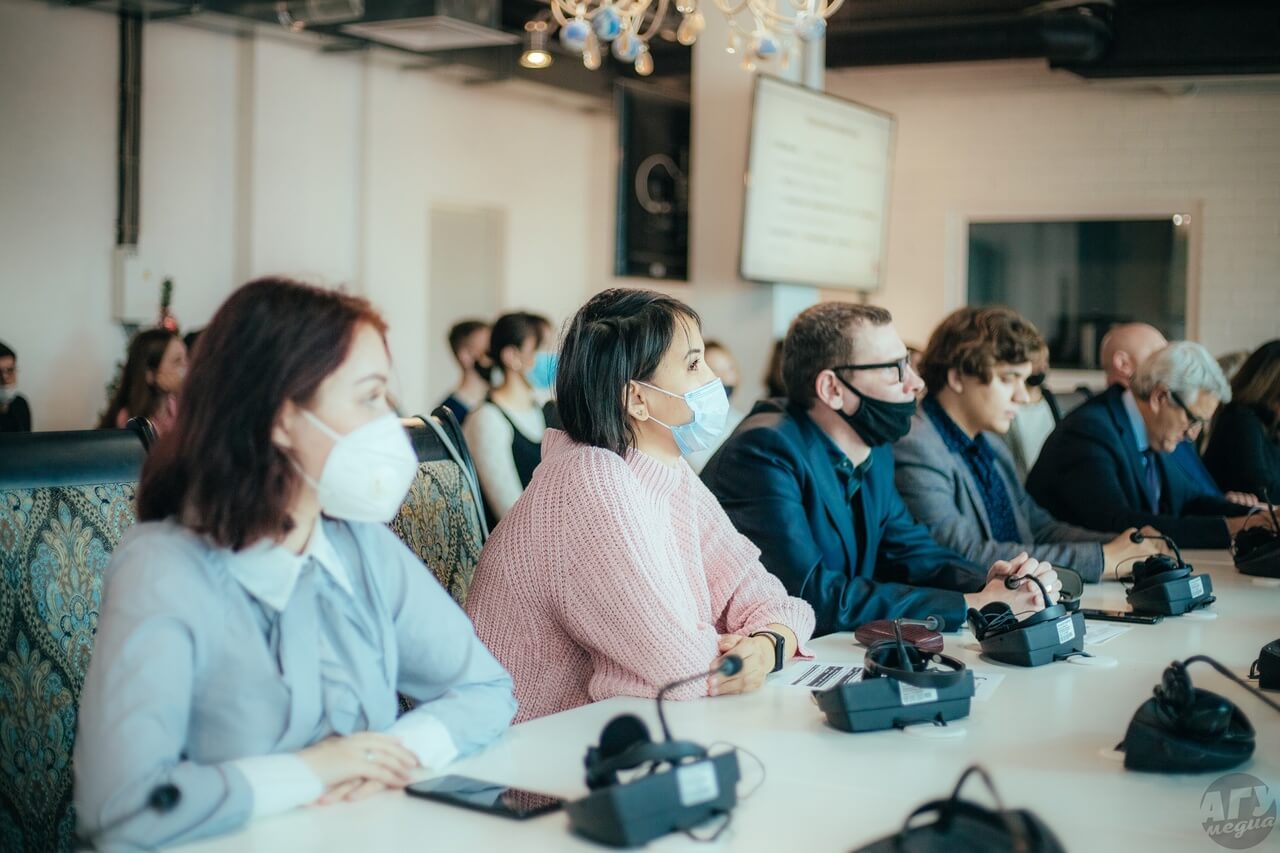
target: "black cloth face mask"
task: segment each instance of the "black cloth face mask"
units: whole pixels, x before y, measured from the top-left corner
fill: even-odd
[[[861,403],[855,412],[847,414],[842,411],[836,411],[855,431],[868,446],[875,447],[896,442],[909,433],[917,405],[916,399],[905,402],[890,402],[867,396],[858,391],[836,372],[836,376],[845,387],[860,399]]]

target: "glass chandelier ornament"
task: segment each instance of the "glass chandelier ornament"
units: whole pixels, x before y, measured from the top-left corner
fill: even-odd
[[[558,28],[561,45],[570,52],[581,56],[584,66],[591,70],[599,69],[604,52],[610,52],[617,61],[632,65],[638,75],[646,76],[652,73],[655,65],[648,44],[666,20],[671,0],[549,0],[552,16]],[[696,0],[678,0],[675,4],[681,18],[676,39],[686,45],[692,44],[706,23],[696,8]]]
[[[710,3],[727,19],[730,28],[726,52],[741,56],[744,69],[753,71],[759,63],[776,62],[785,69],[801,43],[824,39],[828,20],[843,4],[844,0],[547,0],[563,48],[581,57],[586,69],[599,69],[604,53],[610,52],[617,61],[632,64],[637,74],[647,76],[655,68],[648,43],[665,22],[671,5],[681,20],[675,30],[675,41],[684,46],[693,46],[707,25],[700,6]]]
[[[785,69],[801,44],[820,40],[826,36],[827,21],[843,4],[844,0],[712,0],[717,10],[728,20],[730,32],[726,49],[728,53],[742,56],[743,69],[753,70],[761,63],[776,61]],[[687,6],[696,7],[697,0],[681,0],[676,7]],[[692,44],[696,35],[686,43]]]

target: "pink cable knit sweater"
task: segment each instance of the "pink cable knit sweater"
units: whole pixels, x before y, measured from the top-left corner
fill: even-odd
[[[757,547],[736,531],[719,504],[684,461],[672,468],[634,449],[624,459],[607,450],[576,443],[560,430],[548,430],[542,444],[542,461],[527,488],[485,546],[465,603],[481,639],[514,677],[520,722],[617,695],[654,697],[662,684],[711,667],[720,633],[748,634],[774,622],[790,627],[802,644],[810,638],[815,620],[809,603],[787,595],[781,582],[762,568]],[[668,693],[677,700],[706,695],[706,682],[695,682]]]

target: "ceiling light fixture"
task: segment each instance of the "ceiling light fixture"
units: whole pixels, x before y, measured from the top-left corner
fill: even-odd
[[[526,48],[518,61],[523,67],[533,69],[541,69],[549,67],[553,61],[553,57],[547,48],[548,30],[548,25],[546,21],[538,20],[531,20],[525,24],[526,36]]]
[[[776,62],[785,69],[802,43],[824,39],[828,20],[843,4],[844,0],[673,0],[584,0],[548,0],[552,17],[551,28],[558,27],[561,44],[569,51],[582,57],[583,65],[592,71],[600,67],[604,50],[609,50],[617,61],[634,65],[636,73],[646,77],[655,68],[648,42],[661,31],[665,40],[671,40],[671,28],[665,25],[669,5],[673,5],[680,22],[674,31],[674,40],[684,46],[694,45],[707,24],[698,6],[709,2],[728,20],[730,31],[726,52],[742,55],[744,70],[754,70],[758,63]]]

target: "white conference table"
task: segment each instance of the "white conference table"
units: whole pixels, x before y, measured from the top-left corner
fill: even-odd
[[[1280,636],[1280,585],[1270,586],[1238,574],[1225,552],[1186,552],[1187,560],[1214,579],[1217,619],[1168,618],[1156,626],[1136,626],[1091,651],[1117,659],[1114,669],[1059,663],[1026,670],[983,660],[968,630],[946,637],[946,650],[978,671],[1005,675],[988,701],[975,701],[959,738],[928,739],[897,731],[850,735],[828,727],[807,691],[782,685],[804,663],[794,663],[754,694],[667,703],[666,712],[674,737],[708,743],[731,742],[756,754],[768,770],[763,782],[756,761],[741,753],[740,801],[730,826],[712,846],[673,834],[648,845],[653,850],[847,851],[898,829],[911,810],[928,800],[946,797],[965,766],[978,762],[990,771],[1006,805],[1031,808],[1055,831],[1068,850],[1214,851],[1220,848],[1201,829],[1200,805],[1203,792],[1220,773],[1175,776],[1132,773],[1109,751],[1121,741],[1129,720],[1171,661],[1204,652],[1243,677],[1262,645]],[[358,803],[305,809],[258,821],[236,834],[180,848],[191,853],[357,850],[473,850],[550,851],[603,848],[571,834],[563,811],[520,823],[389,792]],[[608,721],[620,713],[635,713],[660,732],[652,700],[616,698],[518,725],[485,751],[454,764],[448,771],[576,799],[585,794],[582,757]],[[1259,734],[1254,757],[1239,769],[1280,791],[1280,715],[1202,663],[1189,669],[1194,684],[1224,695],[1243,709]],[[848,633],[818,639],[809,646],[821,662],[858,663],[863,653]],[[1086,588],[1085,607],[1124,608],[1124,588],[1112,581]],[[982,786],[971,779],[965,795],[990,803]],[[1280,849],[1280,829],[1263,846]]]

